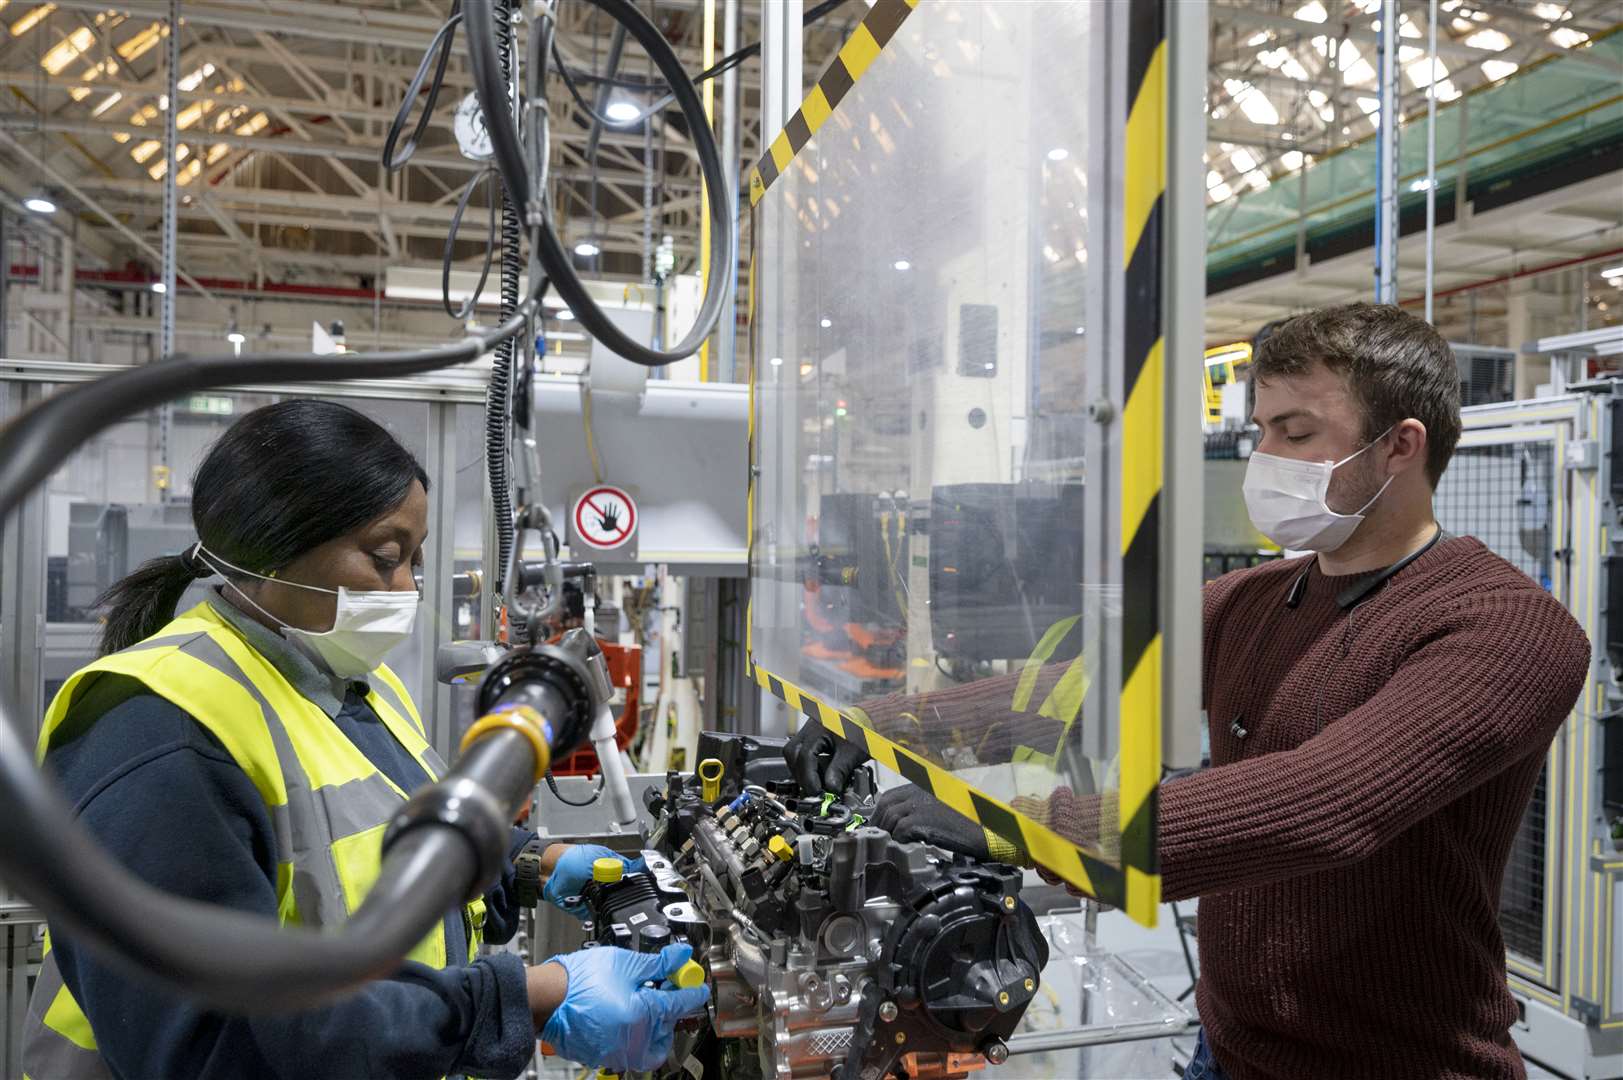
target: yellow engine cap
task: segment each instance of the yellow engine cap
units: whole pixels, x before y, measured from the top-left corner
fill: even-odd
[[[622,880],[624,873],[624,864],[620,859],[612,857],[603,857],[594,861],[592,867],[593,881],[599,883],[614,883]]]
[[[767,849],[778,859],[785,862],[792,860],[794,856],[794,847],[783,835],[774,835],[768,840]]]
[[[671,976],[671,980],[678,988],[691,988],[703,985],[706,978],[704,969],[696,962],[690,959]]]

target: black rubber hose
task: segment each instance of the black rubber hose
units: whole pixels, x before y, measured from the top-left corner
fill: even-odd
[[[676,55],[656,26],[629,0],[590,0],[623,26],[643,47],[668,82],[688,125],[707,186],[707,199],[712,220],[711,243],[707,258],[709,286],[694,324],[685,338],[669,351],[654,350],[625,334],[592,299],[549,219],[544,201],[526,211],[541,216],[540,260],[559,295],[587,333],[624,358],[645,366],[660,367],[692,356],[718,324],[724,300],[724,280],[737,260],[737,231],[732,180],[725,171],[699,97]],[[464,5],[471,73],[493,146],[494,157],[510,199],[525,200],[530,189],[529,169],[512,115],[500,108],[507,98],[497,47],[495,0],[466,0]]]
[[[163,893],[127,872],[74,822],[72,807],[40,779],[7,716],[0,719],[0,814],[8,825],[0,846],[7,883],[47,914],[53,927],[72,936],[130,974],[163,983],[179,993],[229,1011],[258,1012],[313,1007],[397,970],[401,959],[451,910],[495,881],[509,822],[533,790],[534,753],[525,737],[512,730],[498,730],[474,745],[440,783],[418,793],[414,802],[447,792],[465,824],[424,822],[409,829],[388,844],[374,889],[340,930],[281,928],[274,919]],[[498,858],[493,866],[470,837],[495,836]]]
[[[507,567],[515,537],[508,465],[508,419],[515,339],[509,338],[498,347],[493,360],[486,402],[486,460],[497,538],[498,566]],[[506,193],[502,201],[501,220],[500,316],[503,321],[511,317],[517,306],[521,267],[519,214],[524,202],[522,194]],[[493,109],[509,119],[512,114],[511,86],[513,47],[511,0],[497,0],[494,29],[499,57],[501,96],[494,102],[480,101],[488,119]],[[500,595],[500,584],[494,581],[488,603],[496,603]]]
[[[285,930],[268,918],[168,895],[131,875],[89,836],[18,736],[22,726],[0,711],[0,877],[62,928],[112,963],[219,1008],[261,1011],[313,1006],[397,969],[401,958],[478,884],[478,853],[462,831],[447,825],[423,826],[388,851],[373,891],[340,931]],[[247,383],[304,382],[334,379],[401,377],[470,361],[521,330],[536,300],[532,297],[514,317],[493,330],[430,349],[332,355],[266,354],[179,357],[117,373],[54,394],[0,429],[0,522],[88,438],[133,414],[193,393]],[[528,753],[522,735],[505,730],[489,736],[507,758]],[[507,814],[516,812],[528,788],[489,793]]]
[[[441,89],[453,45],[456,27],[461,18],[458,3],[453,4],[450,15],[432,40],[411,82],[387,134],[382,153],[382,164],[387,171],[393,172],[403,167],[415,153],[430,120]],[[431,63],[435,63],[436,50],[438,55],[434,76],[417,122],[404,147],[396,155],[396,147],[412,107],[420,93]]]
[[[460,197],[448,230],[442,256],[442,304],[447,314],[459,323],[465,322],[473,313],[483,292],[493,260],[497,236],[497,201],[500,196],[500,188],[494,170],[487,169],[472,176]],[[474,191],[481,181],[485,182],[488,205],[485,253],[477,284],[460,308],[452,307],[450,280],[454,262],[454,249],[460,230],[460,226]]]

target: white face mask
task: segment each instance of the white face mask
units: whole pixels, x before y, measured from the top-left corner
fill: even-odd
[[[1391,476],[1368,502],[1355,513],[1343,514],[1328,508],[1326,497],[1334,470],[1369,450],[1390,432],[1390,428],[1365,447],[1336,463],[1297,460],[1259,452],[1250,455],[1243,487],[1248,514],[1256,529],[1282,548],[1326,553],[1337,549],[1351,537],[1369,509],[1392,482]]]
[[[226,583],[263,615],[282,626],[282,635],[308,651],[335,675],[344,678],[363,678],[382,664],[384,656],[411,636],[421,598],[417,591],[351,591],[344,587],[333,590],[254,574],[219,559],[197,543],[194,556],[218,572],[220,565],[250,577],[337,596],[333,628],[320,634],[290,626],[263,609],[234,584]]]

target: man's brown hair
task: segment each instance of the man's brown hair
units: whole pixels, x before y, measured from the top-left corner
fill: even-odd
[[[1396,307],[1361,302],[1313,310],[1281,322],[1258,347],[1253,358],[1253,378],[1265,381],[1304,374],[1317,362],[1343,377],[1364,412],[1363,438],[1371,442],[1400,421],[1413,417],[1424,425],[1428,436],[1426,470],[1434,490],[1454,451],[1461,433],[1459,368],[1451,347],[1429,323]]]

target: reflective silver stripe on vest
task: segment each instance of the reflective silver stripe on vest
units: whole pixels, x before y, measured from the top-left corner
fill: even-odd
[[[29,1002],[22,1038],[21,1059],[24,1072],[33,1080],[110,1080],[111,1075],[98,1052],[81,1047],[63,1035],[46,1026],[44,1017],[63,985],[54,950],[46,955]]]
[[[288,801],[283,809],[287,831],[287,849],[293,869],[292,891],[302,925],[330,927],[344,923],[349,910],[332,851],[332,842],[385,824],[402,805],[401,797],[381,772],[342,784],[312,788],[283,722],[252,681],[211,637],[203,636],[182,646],[180,650],[238,682],[261,707],[282,772]]]
[[[431,772],[431,779],[436,780],[444,776],[447,771],[447,764],[428,741],[427,734],[420,722],[413,719],[413,715],[407,705],[388,683],[379,677],[370,683],[371,689],[393,708],[418,735],[424,739],[425,749],[422,757]]]

